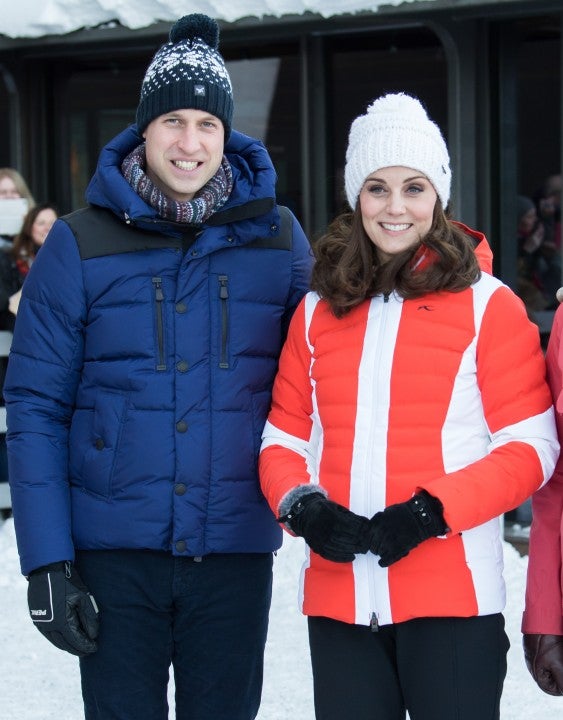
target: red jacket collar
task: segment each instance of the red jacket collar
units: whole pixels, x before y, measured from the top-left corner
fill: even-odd
[[[475,247],[475,252],[481,270],[492,275],[492,264],[493,256],[492,251],[484,234],[478,231],[472,229],[462,223],[457,221],[453,221],[456,226],[472,239]],[[421,270],[425,268],[432,262],[435,257],[435,252],[429,248],[422,244],[415,254],[412,261],[414,269]]]

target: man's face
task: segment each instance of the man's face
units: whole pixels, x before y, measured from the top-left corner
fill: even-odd
[[[183,202],[193,199],[194,195],[215,175],[222,161],[224,146],[224,126],[218,118],[206,112],[193,109],[180,109],[157,117],[149,124],[143,134],[146,141],[146,171],[149,178],[165,195],[177,201]]]

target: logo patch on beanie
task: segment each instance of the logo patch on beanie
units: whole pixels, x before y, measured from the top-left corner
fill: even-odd
[[[195,96],[197,96],[204,97],[206,94],[206,90],[204,85],[194,85],[194,92]]]

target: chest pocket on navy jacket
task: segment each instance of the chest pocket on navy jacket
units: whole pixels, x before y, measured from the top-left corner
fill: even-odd
[[[166,371],[165,340],[164,295],[162,285],[162,278],[158,277],[153,277],[152,282],[154,293],[155,323],[156,364],[156,371]]]
[[[96,397],[95,407],[90,409],[79,408],[75,410],[70,431],[70,479],[72,484],[80,486],[86,491],[106,497],[112,496],[112,481],[114,466],[126,414],[127,400],[125,396],[118,393],[100,391]]]

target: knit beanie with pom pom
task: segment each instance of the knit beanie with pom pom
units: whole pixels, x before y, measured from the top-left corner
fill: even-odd
[[[230,135],[233,111],[233,95],[231,82],[223,59],[218,51],[219,37],[219,28],[215,20],[203,14],[191,14],[181,18],[172,27],[169,34],[169,41],[158,50],[148,68],[143,81],[136,116],[138,132],[143,133],[149,123],[158,116],[180,109],[195,109],[210,113],[221,120],[225,129],[225,143]]]
[[[385,95],[375,100],[367,109],[367,113],[355,119],[351,126],[346,156],[345,177],[345,188],[349,206],[354,209],[365,180],[370,174],[382,168],[394,166],[402,166],[414,169],[426,176],[434,187],[445,210],[450,197],[451,173],[448,150],[439,128],[428,116],[418,99],[402,93]]]

